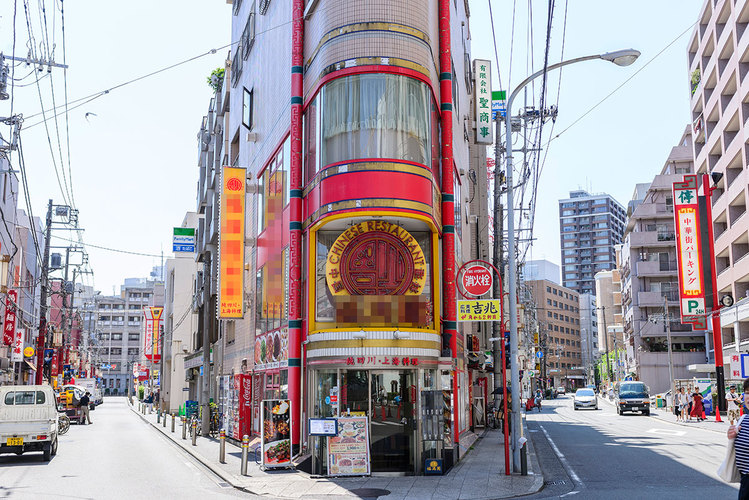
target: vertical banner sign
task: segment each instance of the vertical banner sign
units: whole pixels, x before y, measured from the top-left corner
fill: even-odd
[[[145,321],[144,350],[145,357],[149,360],[156,362],[160,361],[161,356],[160,349],[160,324],[163,313],[163,307],[146,307],[144,310]]]
[[[493,140],[491,122],[491,105],[492,101],[491,82],[491,72],[490,61],[486,60],[476,59],[474,63],[475,87],[475,110],[476,132],[476,143],[481,144],[491,144]]]
[[[683,182],[673,182],[673,197],[677,250],[678,275],[680,296],[680,306],[682,323],[688,323],[693,325],[695,329],[707,329],[703,267],[701,259],[701,245],[697,191],[697,175],[685,175]]]
[[[270,468],[289,467],[291,463],[291,431],[290,404],[289,400],[263,400],[262,404],[263,410],[263,431],[261,436],[262,460],[263,467]]]
[[[3,336],[3,343],[6,345],[12,345],[14,338],[16,323],[16,314],[17,292],[14,288],[7,291],[6,301],[6,305],[4,321]]]
[[[219,318],[243,318],[245,221],[246,168],[223,167],[221,183],[220,209],[219,260]]]
[[[11,362],[22,362],[24,358],[23,352],[24,344],[24,339],[25,329],[18,329],[15,333],[14,341],[12,351]]]

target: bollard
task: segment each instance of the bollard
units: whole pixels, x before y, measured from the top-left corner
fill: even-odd
[[[160,424],[161,422],[161,414],[160,410],[157,410],[157,424]]]
[[[172,414],[171,428],[171,432],[174,433],[175,431],[175,414]]]
[[[146,406],[147,405],[143,404],[142,411],[142,412],[145,416],[146,412]]]
[[[524,436],[519,439],[520,452],[521,458],[520,456],[521,464],[521,476],[528,476],[527,457],[527,448],[526,444],[527,440]]]
[[[164,412],[162,416],[163,416],[162,423],[162,427],[165,428],[166,428],[167,420],[167,414]]]
[[[181,418],[182,422],[182,439],[185,440],[186,438],[186,420],[184,416]]]
[[[249,443],[249,439],[248,435],[244,435],[242,439],[242,443],[241,468],[241,476],[247,476],[248,451]]]
[[[222,428],[222,430],[220,430],[220,435],[219,437],[220,441],[219,462],[223,464],[225,464],[226,463],[225,458],[225,432]]]
[[[192,434],[192,445],[196,447],[197,433],[197,421],[193,419],[192,422],[191,430]]]

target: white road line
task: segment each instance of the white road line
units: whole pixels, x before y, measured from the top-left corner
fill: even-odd
[[[678,431],[670,429],[662,429],[652,428],[645,432],[656,434],[660,434],[672,436],[682,436],[686,434],[686,432],[684,431]]]
[[[552,448],[555,453],[574,482],[580,486],[584,485],[583,484],[579,477],[572,468],[566,458],[561,452],[549,435],[545,428],[541,425],[539,425],[540,429],[541,429]]]

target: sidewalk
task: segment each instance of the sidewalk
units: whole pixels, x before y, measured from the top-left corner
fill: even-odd
[[[277,498],[300,498],[309,499],[326,498],[347,499],[376,498],[383,500],[420,500],[425,499],[446,500],[450,499],[473,500],[507,498],[536,493],[543,485],[543,478],[530,439],[528,443],[528,476],[504,476],[503,436],[499,430],[489,430],[473,444],[465,458],[445,476],[420,476],[333,478],[321,478],[299,471],[261,471],[252,454],[248,463],[248,476],[240,476],[241,450],[227,441],[226,448],[226,464],[218,463],[219,447],[218,439],[198,437],[196,446],[192,446],[189,434],[186,440],[182,440],[180,420],[176,421],[175,432],[171,434],[171,417],[168,417],[166,427],[156,423],[156,413],[145,415],[138,413],[136,406],[130,408],[135,414],[187,452],[231,486],[252,494]],[[374,489],[386,491],[366,491]]]

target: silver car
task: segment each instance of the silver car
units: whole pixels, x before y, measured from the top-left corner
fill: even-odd
[[[598,411],[598,403],[597,398],[595,392],[591,389],[585,388],[581,388],[576,391],[573,402],[574,410],[578,410],[580,408],[592,408]]]

